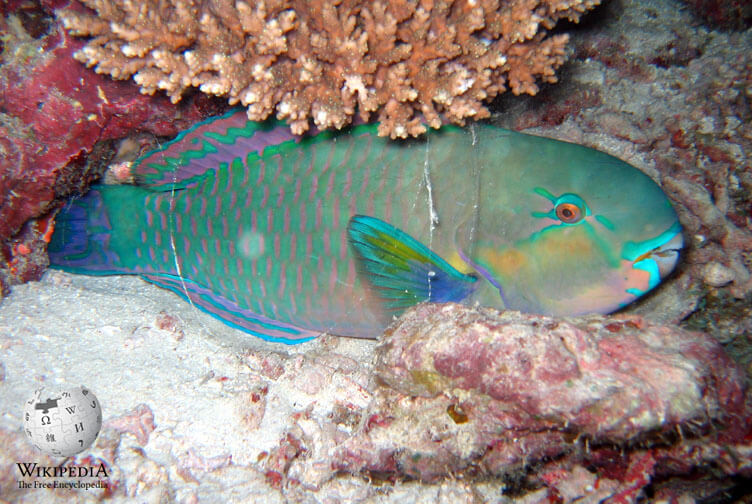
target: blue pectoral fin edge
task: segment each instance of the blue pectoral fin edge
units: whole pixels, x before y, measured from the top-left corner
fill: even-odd
[[[460,272],[424,245],[406,233],[386,222],[374,217],[355,214],[350,220],[348,226],[348,239],[355,255],[359,273],[365,282],[376,290],[388,310],[399,311],[424,301],[439,302],[458,302],[468,297],[475,288],[477,277]]]

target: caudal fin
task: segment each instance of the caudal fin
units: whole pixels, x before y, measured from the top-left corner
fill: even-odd
[[[70,200],[56,216],[54,232],[48,247],[48,252],[51,267],[68,271],[93,275],[104,275],[130,272],[121,266],[119,256],[109,246],[113,231],[111,220],[102,192],[113,188],[102,186],[93,188],[84,196]]]

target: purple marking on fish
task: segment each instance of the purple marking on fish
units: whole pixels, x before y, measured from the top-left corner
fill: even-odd
[[[292,204],[296,204],[298,203],[301,191],[302,183],[302,179],[298,179],[296,183],[293,200]]]
[[[283,262],[280,265],[280,270],[279,284],[277,294],[278,298],[283,298],[285,291],[286,283],[287,279],[286,274],[286,270],[287,264]]]
[[[297,240],[297,234],[295,233],[290,236],[290,240],[289,255],[288,260],[293,264],[296,258]]]
[[[268,201],[269,195],[269,187],[270,186],[266,185],[263,188],[263,195],[261,203],[261,207],[262,209],[266,207]]]
[[[259,160],[258,163],[257,167],[258,171],[258,176],[254,186],[258,187],[262,184],[265,176],[265,164],[263,160]]]

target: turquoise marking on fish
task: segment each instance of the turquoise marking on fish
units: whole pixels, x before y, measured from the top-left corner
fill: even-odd
[[[653,288],[674,268],[682,243],[681,226],[665,195],[649,177],[614,157],[577,145],[513,132],[488,125],[473,125],[472,132],[451,126],[405,142],[378,138],[375,125],[356,126],[344,131],[297,137],[279,122],[248,122],[244,112],[233,112],[200,123],[134,163],[135,186],[95,186],[85,197],[73,200],[59,213],[49,251],[52,267],[93,275],[136,274],[177,294],[231,326],[267,340],[296,344],[326,332],[345,336],[376,337],[393,318],[408,307],[421,301],[475,303],[554,316],[614,311]]]

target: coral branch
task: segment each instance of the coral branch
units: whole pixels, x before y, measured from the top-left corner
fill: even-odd
[[[296,134],[308,130],[311,120],[318,128],[341,127],[349,123],[357,112],[364,121],[374,117],[381,122],[380,134],[399,138],[425,132],[423,122],[437,129],[444,119],[462,125],[467,118],[483,118],[490,114],[483,104],[510,87],[514,94],[538,92],[537,82],[555,82],[554,72],[564,61],[567,35],[545,36],[560,18],[574,20],[601,0],[398,0],[367,2],[360,0],[313,1],[295,0],[270,0],[255,2],[224,0],[179,0],[134,2],[127,0],[80,0],[98,14],[65,9],[58,12],[65,26],[75,35],[93,37],[75,58],[116,79],[133,78],[147,95],[162,89],[176,103],[189,87],[197,87],[205,94],[228,97],[229,102],[247,106],[249,119],[262,120],[273,114],[289,123]]]

